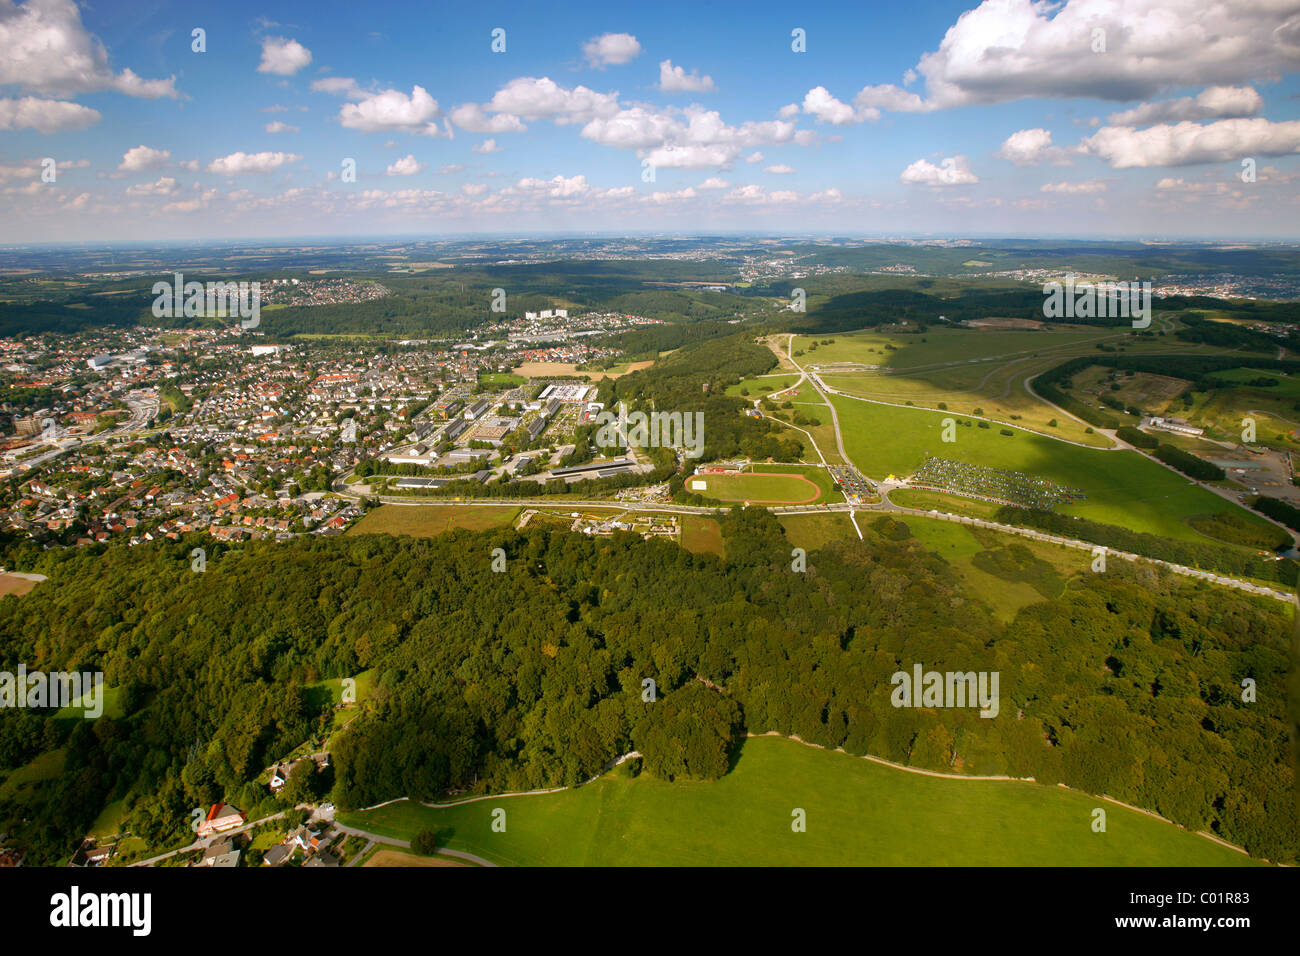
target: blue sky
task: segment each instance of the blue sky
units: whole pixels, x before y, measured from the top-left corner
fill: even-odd
[[[1263,0],[1161,0],[824,5],[756,4],[491,4],[349,3],[0,2],[0,242],[415,233],[625,231],[1089,236],[1295,238],[1300,231],[1300,5]],[[193,51],[192,29],[204,29],[206,51]],[[805,31],[805,51],[792,50],[793,29]],[[504,30],[505,52],[491,49],[497,28]]]

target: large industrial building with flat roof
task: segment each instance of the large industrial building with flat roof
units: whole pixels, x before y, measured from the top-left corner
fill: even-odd
[[[618,459],[606,461],[594,461],[579,465],[552,470],[550,476],[562,478],[567,481],[599,477],[604,477],[625,472],[636,467],[636,462],[630,459]]]
[[[541,400],[553,399],[563,402],[582,402],[589,392],[593,391],[592,387],[584,384],[574,383],[552,383],[545,388],[539,396]]]

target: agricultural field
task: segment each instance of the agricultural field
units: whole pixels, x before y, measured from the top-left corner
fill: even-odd
[[[31,577],[24,577],[13,574],[0,574],[0,597],[11,594],[19,596],[27,594],[40,582]]]
[[[590,371],[580,370],[576,364],[552,362],[526,362],[512,370],[514,375],[527,379],[577,376],[581,376],[593,381],[605,378],[616,378],[628,373],[650,367],[654,362],[646,361],[623,363],[603,371]]]
[[[892,407],[834,396],[849,456],[863,473],[875,479],[913,474],[928,455],[1035,475],[1084,492],[1088,499],[1058,506],[1060,512],[1174,538],[1206,541],[1182,520],[1190,515],[1238,512],[1258,524],[1261,519],[1136,452],[1127,450],[1105,451],[1080,447],[1012,427],[1008,437],[998,425],[980,429],[973,420],[968,428],[958,423],[954,443],[941,441],[943,413]],[[961,499],[953,497],[949,510],[962,510]]]
[[[433,537],[457,528],[476,531],[512,525],[521,510],[518,506],[397,505],[386,504],[369,512],[349,530],[347,534],[380,534],[409,535],[413,537]]]
[[[985,865],[1150,866],[1239,866],[1257,863],[1246,856],[1167,823],[1117,805],[1107,804],[1107,832],[1093,833],[1089,822],[1098,798],[1061,788],[1016,781],[957,780],[924,775],[775,737],[746,739],[733,770],[718,781],[665,783],[644,772],[633,777],[625,764],[589,785],[552,794],[490,799],[448,808],[432,808],[406,801],[371,811],[339,814],[343,823],[408,841],[422,829],[434,829],[447,847],[474,853],[501,865],[598,866],[696,865],[701,866]],[[793,808],[806,811],[807,832],[791,831]],[[492,810],[506,810],[506,833],[491,830]]]

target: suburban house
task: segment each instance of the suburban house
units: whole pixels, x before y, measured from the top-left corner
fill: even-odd
[[[262,859],[263,865],[272,866],[279,866],[285,863],[294,852],[295,846],[287,843],[282,843],[274,846],[267,850]]]
[[[245,815],[232,805],[218,803],[213,805],[206,818],[200,825],[196,835],[201,838],[240,826],[245,822]]]
[[[273,772],[269,782],[269,786],[272,793],[278,793],[283,787],[287,783],[291,767],[278,765]]]
[[[233,838],[228,837],[221,840],[215,841],[206,849],[198,865],[204,867],[216,867],[227,868],[237,866],[242,851],[235,848]]]
[[[85,839],[82,843],[69,862],[69,866],[78,867],[91,867],[101,865],[111,854],[112,846],[98,847],[93,839]]]

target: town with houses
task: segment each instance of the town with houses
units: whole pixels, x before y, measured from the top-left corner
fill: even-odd
[[[77,336],[27,335],[0,340],[0,527],[50,546],[124,541],[132,545],[199,532],[221,542],[343,533],[363,512],[371,484],[345,481],[362,460],[376,460],[394,474],[381,480],[398,493],[450,480],[397,474],[402,464],[443,469],[452,477],[559,477],[569,481],[596,475],[591,467],[564,471],[557,466],[574,448],[563,438],[599,411],[593,388],[571,374],[577,366],[618,356],[595,338],[659,321],[609,312],[572,318],[561,308],[500,320],[461,340],[392,342],[371,352],[311,341],[276,343],[241,327],[181,331],[157,328],[103,329]],[[498,450],[515,431],[528,452],[506,459]],[[638,467],[635,461],[603,462],[601,476]],[[540,378],[512,375],[521,366]]]

